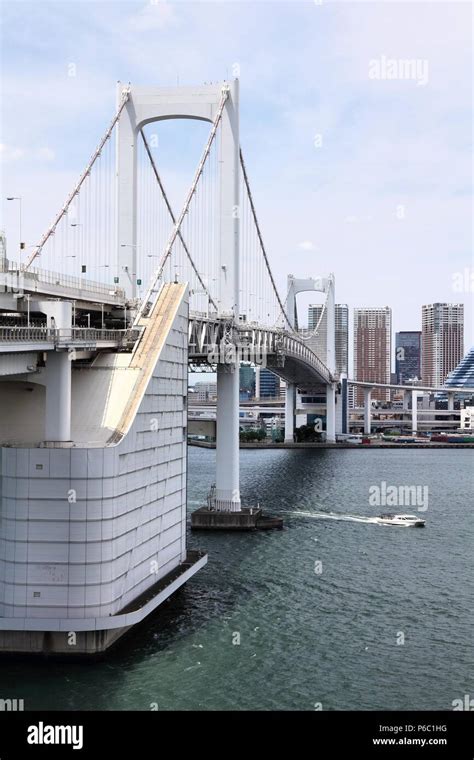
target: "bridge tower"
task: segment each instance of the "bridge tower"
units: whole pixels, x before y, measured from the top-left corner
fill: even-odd
[[[129,91],[129,96],[118,122],[116,164],[118,217],[117,226],[117,274],[125,284],[128,299],[135,299],[137,294],[137,144],[140,130],[149,123],[167,119],[193,119],[213,122],[218,111],[224,88],[228,93],[221,119],[219,166],[220,170],[220,217],[218,221],[219,248],[218,287],[218,317],[226,319],[229,326],[225,340],[234,342],[232,326],[239,321],[239,195],[240,173],[239,142],[239,82],[235,81],[195,87],[154,87],[117,84],[117,102],[121,102],[125,90]],[[241,511],[239,480],[239,360],[234,351],[219,353],[233,356],[232,362],[217,364],[217,435],[215,508],[220,511]]]
[[[326,277],[299,279],[292,275],[288,275],[287,316],[291,327],[296,328],[296,295],[301,292],[307,292],[314,291],[326,293],[326,344],[327,348],[326,365],[333,376],[336,368],[335,353],[335,278],[333,273]],[[335,401],[336,383],[329,383],[326,387],[326,441],[335,443],[335,430],[336,424]],[[296,398],[296,389],[293,383],[287,383],[287,393],[285,409],[285,441],[293,441],[294,429],[294,421]]]

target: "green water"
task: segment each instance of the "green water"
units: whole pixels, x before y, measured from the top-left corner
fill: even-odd
[[[105,660],[93,663],[25,662],[1,661],[1,696],[24,698],[26,709],[148,709],[156,703],[160,710],[187,709],[268,709],[313,710],[317,702],[325,709],[451,709],[453,700],[474,692],[469,677],[472,669],[473,491],[473,459],[470,450],[360,450],[245,450],[241,452],[242,492],[248,503],[261,502],[269,511],[285,516],[285,531],[230,535],[200,533],[189,536],[189,545],[207,549],[210,563],[182,591],[121,642]],[[383,511],[415,512],[416,506],[390,510],[369,506],[369,487],[383,481],[391,485],[427,485],[429,497],[425,529],[388,528],[361,521],[326,519],[316,513],[370,517]],[[201,504],[214,477],[215,451],[189,448],[189,511]]]

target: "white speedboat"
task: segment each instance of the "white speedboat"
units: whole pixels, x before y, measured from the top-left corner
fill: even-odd
[[[415,515],[405,514],[383,514],[376,518],[377,524],[407,527],[425,527],[425,520],[420,518]]]

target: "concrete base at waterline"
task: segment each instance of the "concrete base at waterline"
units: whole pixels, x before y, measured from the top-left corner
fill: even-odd
[[[214,510],[210,510],[206,507],[202,507],[195,511],[191,515],[191,529],[196,530],[244,531],[249,531],[276,528],[280,530],[283,526],[282,518],[264,517],[261,508],[243,508],[238,512],[223,512]]]
[[[79,618],[61,619],[54,621],[42,621],[41,618],[24,620],[0,618],[0,654],[18,654],[53,655],[65,657],[90,656],[102,654],[129,630],[142,621],[185,583],[193,575],[207,563],[207,554],[194,550],[188,550],[186,560],[119,612],[104,619],[83,619]],[[45,623],[49,625],[47,629]]]

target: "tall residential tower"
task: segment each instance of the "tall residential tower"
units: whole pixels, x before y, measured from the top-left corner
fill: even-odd
[[[348,374],[348,343],[349,321],[349,310],[347,304],[335,304],[335,367],[337,376],[343,373]],[[318,324],[321,318],[321,321],[318,333],[309,343],[310,347],[325,364],[327,360],[327,347],[326,343],[327,325],[327,311],[322,312],[323,306],[319,304],[317,305],[310,305],[308,309],[308,329],[313,331]]]
[[[392,315],[390,306],[379,308],[355,308],[353,329],[354,341],[354,379],[361,381],[390,384],[391,362],[391,331]],[[386,401],[390,400],[390,389],[374,389],[371,398]],[[356,392],[355,402],[357,406],[363,403],[363,390],[358,388]]]
[[[463,357],[464,349],[464,304],[435,303],[422,306],[422,379],[424,384],[430,386],[438,386],[442,385],[451,371],[455,369]]]

